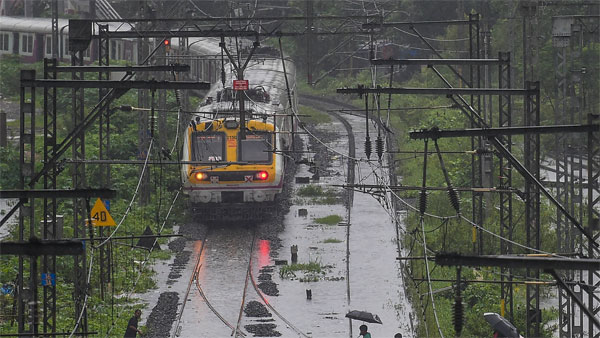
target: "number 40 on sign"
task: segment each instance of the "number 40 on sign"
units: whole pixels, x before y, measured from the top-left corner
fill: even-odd
[[[115,226],[116,224],[114,220],[111,216],[103,202],[98,198],[95,203],[91,211],[92,224],[95,226]]]

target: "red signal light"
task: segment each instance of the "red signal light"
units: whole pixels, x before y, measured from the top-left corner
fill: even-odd
[[[255,175],[257,179],[261,180],[265,180],[267,179],[269,175],[268,172],[264,171],[259,171],[261,172],[256,173],[256,175]]]
[[[170,39],[165,39],[163,45],[164,43],[165,49],[167,53],[170,52]]]
[[[170,45],[170,40],[166,39],[165,41],[164,39],[164,45],[166,46]]]

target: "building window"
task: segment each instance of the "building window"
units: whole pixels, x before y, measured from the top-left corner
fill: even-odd
[[[1,34],[0,32],[0,52],[11,52],[11,44],[10,33],[6,33],[2,32]]]
[[[31,55],[33,54],[33,44],[34,38],[33,34],[21,34],[20,43],[21,47],[20,49],[22,54],[26,54]]]

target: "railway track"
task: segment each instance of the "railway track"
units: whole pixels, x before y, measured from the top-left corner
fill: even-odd
[[[228,335],[234,337],[246,337],[250,334],[243,329],[243,322],[253,319],[243,315],[249,299],[257,299],[285,325],[276,325],[277,329],[285,328],[300,337],[309,337],[271,305],[256,283],[253,272],[253,259],[257,237],[256,225],[250,225],[243,228],[230,224],[217,229],[213,228],[208,231],[203,239],[196,244],[196,257],[192,274],[187,284],[184,300],[178,314],[174,331],[172,337],[188,336],[192,334],[186,330],[184,318],[187,312],[198,311],[200,301],[210,310],[202,312],[207,316],[198,321],[198,326],[194,325],[194,332],[206,332],[203,328],[203,322],[219,319],[223,326],[211,335]],[[230,264],[215,264],[222,259],[228,259]],[[194,310],[188,306],[189,302],[194,303]],[[234,244],[245,243],[245,248]],[[211,275],[218,275],[218,278],[211,279]],[[211,323],[210,327],[214,329],[215,325]]]

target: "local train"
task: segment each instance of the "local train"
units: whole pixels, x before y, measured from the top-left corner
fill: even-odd
[[[52,58],[52,26],[50,18],[17,17],[0,16],[0,58],[4,55],[18,55],[22,63],[30,63],[41,62],[45,58]],[[187,38],[184,45],[177,39],[172,39],[167,64],[176,62],[190,65],[190,72],[185,74],[185,78],[197,81],[215,82],[219,77],[219,72],[221,65],[220,56],[221,50],[219,46],[220,38]],[[119,61],[137,65],[138,57],[138,39],[122,39],[112,38],[109,44],[109,58],[114,61]],[[59,34],[58,43],[58,61],[70,63],[70,53],[68,47],[69,22],[65,19],[58,19]],[[98,60],[98,40],[93,38],[91,44],[84,52],[84,62],[88,64]],[[117,31],[130,30],[131,26],[123,25],[109,24],[109,31]],[[160,43],[161,39],[151,39],[151,44]],[[93,25],[93,34],[97,34],[97,27]]]
[[[196,208],[200,210],[204,219],[259,218],[274,211],[274,202],[283,189],[286,159],[285,152],[291,148],[293,120],[297,107],[295,76],[295,67],[291,60],[273,56],[255,56],[243,73],[243,78],[248,81],[248,90],[234,90],[233,81],[239,77],[233,72],[227,75],[224,82],[218,82],[212,87],[198,111],[191,119],[184,133],[182,158],[183,164],[181,173],[183,188]],[[240,96],[244,99],[245,122],[243,126],[240,114]]]

